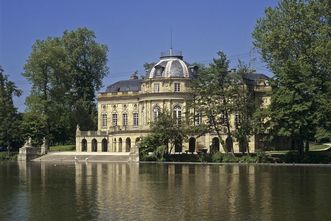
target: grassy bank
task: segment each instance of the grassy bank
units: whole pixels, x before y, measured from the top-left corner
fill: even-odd
[[[75,145],[59,145],[55,146],[50,146],[49,150],[52,152],[65,151],[74,151],[75,149]]]
[[[0,161],[5,160],[16,161],[17,159],[18,153],[16,152],[10,152],[8,155],[8,152],[0,152]]]

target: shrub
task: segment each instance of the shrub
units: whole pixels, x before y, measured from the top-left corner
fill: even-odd
[[[256,156],[248,155],[247,155],[240,157],[239,160],[240,163],[256,163],[258,161]]]
[[[256,153],[256,162],[259,163],[264,163],[268,162],[268,158],[267,154],[263,151],[262,150],[258,150]]]
[[[218,163],[222,162],[223,158],[223,154],[221,152],[217,152],[213,154],[212,155],[212,162],[218,162]]]
[[[17,159],[18,153],[16,152],[10,152],[8,155],[8,152],[0,152],[0,160],[9,160],[16,161]]]
[[[234,163],[239,162],[239,158],[235,157],[237,156],[232,156],[234,155],[227,153],[229,154],[224,154],[222,160],[222,162],[227,163]]]

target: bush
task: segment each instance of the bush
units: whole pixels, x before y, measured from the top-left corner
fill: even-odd
[[[218,163],[222,162],[223,158],[223,154],[221,152],[217,152],[213,154],[212,155],[212,162],[217,162]]]
[[[257,163],[257,161],[258,161],[256,156],[248,155],[246,155],[239,158],[239,160],[240,163]]]
[[[229,154],[224,154],[222,160],[222,162],[227,163],[234,163],[239,162],[239,158],[235,156],[232,156],[234,155],[227,153]]]
[[[259,163],[264,163],[269,162],[267,154],[263,151],[262,150],[258,150],[256,153],[256,162]]]
[[[158,146],[154,152],[154,156],[155,155],[157,160],[160,161],[164,161],[164,157],[166,149],[166,146],[164,145],[160,145],[162,146]]]
[[[141,159],[140,157],[140,161],[157,161],[157,158],[154,153],[150,155],[143,155]]]
[[[8,155],[8,152],[0,152],[0,160],[9,160],[16,161],[17,159],[18,153],[14,152],[10,152]]]

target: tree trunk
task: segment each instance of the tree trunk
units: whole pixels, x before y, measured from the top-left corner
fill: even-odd
[[[297,143],[298,152],[300,157],[303,157],[304,153],[304,144],[302,139],[300,138],[298,138]]]
[[[217,134],[221,144],[222,144],[223,150],[226,152],[224,153],[228,153],[227,147],[224,145],[224,142],[222,138],[218,128],[216,124],[215,120],[213,116],[209,117],[211,118],[213,126],[214,126],[214,130],[215,130]]]
[[[308,153],[309,151],[309,142],[307,139],[305,142],[305,153]]]
[[[231,144],[229,143],[230,146],[229,147],[230,150],[232,155],[234,156],[234,152],[232,138],[230,128],[230,123],[228,111],[225,111],[226,124],[227,130],[227,139],[231,139]],[[228,146],[228,142],[226,142],[227,148]]]

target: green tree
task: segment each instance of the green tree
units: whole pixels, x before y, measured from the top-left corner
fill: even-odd
[[[309,147],[309,140],[313,140],[317,130],[322,128],[327,131],[330,131],[331,120],[330,111],[331,113],[330,98],[331,66],[331,5],[330,1],[322,0],[283,0],[274,8],[266,8],[264,17],[258,20],[253,34],[254,44],[259,50],[263,59],[274,74],[271,84],[273,91],[271,99],[271,104],[268,110],[269,116],[265,126],[276,135],[291,137],[294,142],[293,145],[297,148],[300,153],[303,153],[304,142],[308,151]]]
[[[82,130],[92,129],[96,129],[96,92],[102,85],[102,79],[108,74],[107,59],[107,47],[96,42],[94,32],[84,28],[79,28],[74,31],[65,31],[62,37],[47,38],[45,41],[37,40],[33,46],[32,51],[25,65],[23,74],[32,84],[31,94],[26,98],[27,112],[33,112],[29,116],[33,115],[38,116],[36,124],[40,126],[40,121],[44,121],[44,135],[52,142],[59,143],[63,143],[74,140],[75,130],[77,124],[79,124]],[[25,122],[26,126],[30,122]],[[83,118],[76,116],[85,116]],[[29,117],[24,118],[29,120]]]
[[[143,66],[146,74],[149,74],[152,69],[155,65],[156,63],[155,62],[151,62],[151,63],[146,62],[146,64],[145,62]]]
[[[142,142],[140,143],[139,150],[141,157],[147,156],[148,152],[152,152],[156,155],[157,159],[163,159],[164,155],[171,153],[173,149],[177,145],[182,145],[183,140],[187,139],[187,134],[186,123],[181,121],[180,122],[173,116],[167,111],[164,111],[159,114],[158,119],[151,123],[151,133],[147,136],[142,138]]]
[[[21,91],[16,86],[14,82],[10,81],[4,71],[0,65],[0,124],[0,146],[3,146],[9,149],[14,148],[18,148],[21,143],[21,138],[19,137],[20,133],[20,116],[17,111],[13,103],[13,96],[21,96]]]
[[[151,128],[152,134],[156,137],[158,137],[162,144],[166,146],[166,153],[170,153],[175,146],[177,145],[181,145],[182,141],[186,138],[184,126],[185,122],[181,120],[179,124],[179,121],[175,117],[165,110],[164,111],[160,113],[158,117],[155,121],[151,123]]]
[[[235,107],[233,101],[238,87],[235,80],[228,70],[229,68],[229,61],[224,53],[221,51],[217,53],[218,57],[213,59],[213,62],[208,67],[201,71],[192,82],[193,102],[190,106],[195,110],[195,113],[199,113],[208,118],[207,124],[210,131],[216,132],[225,152],[229,152],[234,153],[233,146],[233,141],[230,122],[230,116],[234,111]],[[227,138],[223,141],[222,134],[226,129]]]
[[[236,96],[234,96],[233,102],[235,106],[235,126],[236,128],[234,132],[234,137],[238,140],[239,144],[239,149],[243,152],[247,151],[249,155],[249,142],[250,138],[253,134],[254,127],[253,126],[253,117],[255,113],[257,107],[255,105],[254,88],[250,88],[246,83],[244,79],[245,74],[254,72],[254,69],[239,59],[236,72],[232,73],[233,81],[238,82],[232,86],[236,88]]]

